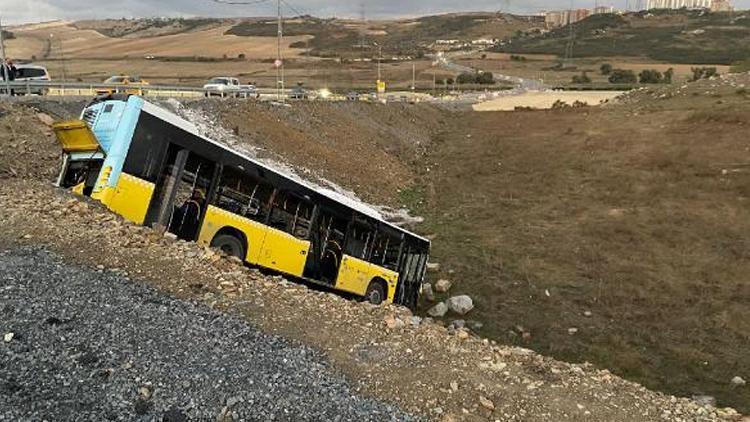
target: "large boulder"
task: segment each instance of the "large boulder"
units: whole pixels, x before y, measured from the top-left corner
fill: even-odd
[[[461,295],[452,297],[446,301],[447,308],[453,312],[460,315],[464,315],[471,311],[474,307],[473,300],[467,295]]]
[[[452,281],[445,279],[441,279],[437,281],[435,285],[435,289],[437,292],[444,293],[449,291],[452,285]]]
[[[428,315],[437,318],[443,317],[448,311],[449,309],[447,305],[443,302],[440,302],[431,308],[427,311]]]

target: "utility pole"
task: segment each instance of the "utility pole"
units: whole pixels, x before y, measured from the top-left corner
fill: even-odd
[[[277,69],[277,99],[281,102],[284,88],[284,67],[282,53],[283,31],[281,0],[277,0],[277,8],[278,30],[277,53],[277,59],[276,63]]]
[[[2,33],[3,29],[1,18],[0,19],[0,58],[3,62],[0,62],[0,67],[2,70],[2,74],[6,87],[6,93],[10,94],[11,90],[10,89],[10,83],[9,79],[8,70],[5,65],[6,61],[6,55],[4,43],[4,38]]]
[[[378,81],[381,81],[382,79],[381,74],[381,70],[382,50],[382,46],[378,45],[378,65],[377,69],[378,75]]]
[[[411,90],[414,92],[416,89],[416,65],[413,61],[412,64],[412,83]]]

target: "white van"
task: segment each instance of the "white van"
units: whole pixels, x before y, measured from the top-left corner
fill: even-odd
[[[49,74],[46,68],[42,66],[27,64],[16,65],[16,71],[15,82],[20,83],[28,81],[30,82],[45,81],[50,81],[51,79]],[[28,92],[25,88],[20,88],[16,89],[16,93],[21,94],[27,93],[42,95],[46,94],[47,89],[42,87],[34,87],[30,87]]]
[[[239,79],[232,77],[215,77],[202,87],[206,91],[205,96],[209,97],[213,95],[228,96],[236,97],[240,93],[241,89]]]

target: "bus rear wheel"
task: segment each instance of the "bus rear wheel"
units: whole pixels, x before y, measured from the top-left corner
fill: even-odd
[[[384,301],[385,297],[385,291],[381,283],[377,281],[372,281],[368,287],[365,296],[365,300],[374,305],[380,305]]]
[[[217,248],[221,250],[228,255],[236,257],[244,261],[245,256],[244,247],[241,240],[234,236],[230,235],[220,235],[215,237],[211,243],[211,246]]]

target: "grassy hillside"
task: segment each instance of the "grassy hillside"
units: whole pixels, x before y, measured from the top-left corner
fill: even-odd
[[[430,277],[451,278],[455,284],[452,294],[469,293],[478,307],[467,318],[485,323],[480,334],[572,361],[589,361],[653,388],[685,395],[706,394],[716,396],[720,404],[750,411],[748,389],[732,388],[730,381],[735,375],[750,379],[750,310],[749,306],[750,243],[750,153],[746,133],[750,120],[750,96],[740,85],[750,86],[750,75],[732,81],[710,80],[692,84],[685,90],[677,86],[638,91],[627,103],[600,109],[476,113],[439,111],[427,105],[383,107],[365,104],[306,104],[279,111],[248,104],[238,107],[228,104],[209,110],[248,142],[277,153],[296,166],[310,169],[376,203],[405,204],[426,220],[417,230],[433,238],[433,260],[441,263],[441,272]]]
[[[674,63],[715,64],[729,64],[750,57],[750,12],[738,13],[708,13],[701,11],[680,11],[661,10],[623,15],[595,15],[573,25],[574,57],[617,56],[644,56],[652,59]],[[563,27],[541,35],[527,35],[515,38],[512,43],[500,48],[502,52],[523,53],[542,53],[564,55],[570,39],[570,27]]]
[[[102,20],[80,21],[74,24],[76,28],[84,30],[89,29],[94,30],[108,37],[119,38],[139,38],[177,34],[203,28],[219,25],[224,21],[220,19],[212,19],[196,18],[192,19],[178,18],[165,19],[163,18],[146,18],[133,20],[125,19],[108,19]]]
[[[538,19],[491,13],[472,13],[470,14],[449,14],[423,17],[414,20],[362,22],[336,19],[325,20],[312,17],[302,17],[285,22],[284,32],[288,35],[311,35],[315,37],[307,44],[298,46],[312,48],[312,54],[324,56],[355,54],[364,54],[358,47],[363,39],[368,46],[366,55],[373,55],[372,44],[376,42],[383,47],[384,54],[418,54],[437,39],[446,38],[473,39],[481,37],[498,38],[509,37],[517,31],[526,29],[539,24]],[[229,30],[228,34],[243,36],[276,36],[277,29],[275,21],[252,20],[239,23]]]
[[[567,360],[592,362],[651,387],[684,395],[708,394],[717,397],[720,403],[750,412],[750,394],[729,384],[732,377],[750,375],[750,357],[745,350],[750,338],[750,284],[750,243],[750,155],[746,132],[750,119],[750,96],[739,86],[750,83],[749,76],[717,89],[717,81],[703,81],[678,94],[672,87],[641,95],[630,104],[598,110],[583,110],[472,114],[441,135],[422,168],[422,185],[405,196],[427,219],[423,230],[435,236],[433,257],[459,285],[454,293],[466,292],[476,298],[478,312],[470,316],[485,323],[485,334]]]

